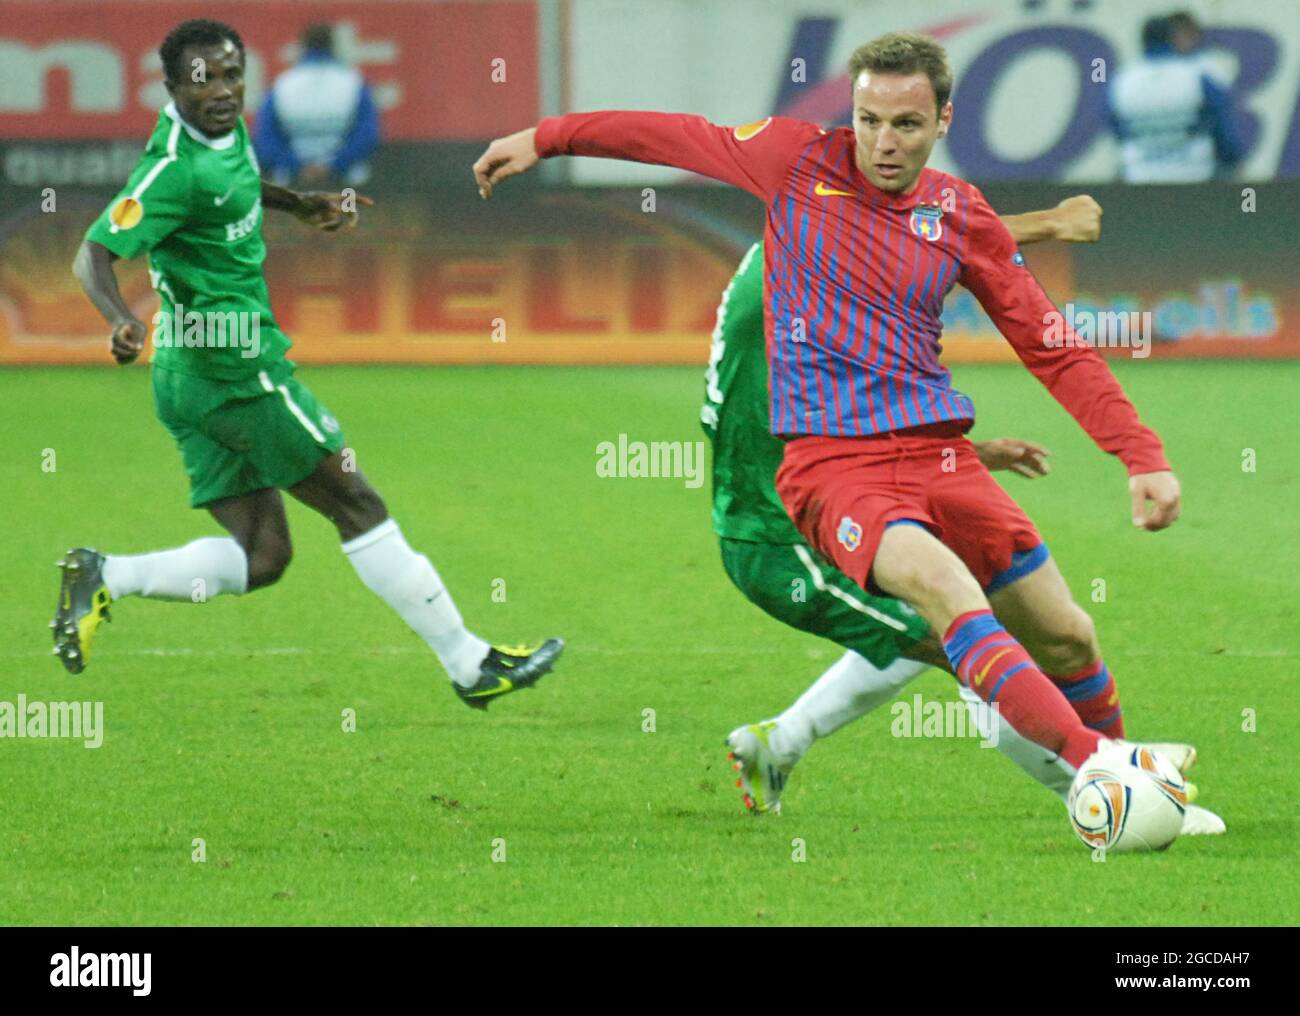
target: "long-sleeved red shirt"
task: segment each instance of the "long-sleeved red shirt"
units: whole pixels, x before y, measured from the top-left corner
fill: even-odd
[[[676,166],[741,187],[765,202],[765,309],[773,433],[787,435],[861,436],[943,421],[974,422],[972,400],[952,387],[950,372],[940,364],[941,312],[947,292],[959,281],[973,293],[1022,361],[1102,449],[1120,458],[1132,474],[1169,469],[1159,438],[1144,425],[1099,353],[1070,336],[1048,345],[1048,315],[1057,311],[1024,263],[1012,238],[976,186],[927,167],[910,194],[890,194],[871,185],[855,166],[855,136],[849,127],[830,130],[779,116],[738,128],[721,127],[695,115],[609,111],[543,119],[534,137],[539,156],[584,155]]]

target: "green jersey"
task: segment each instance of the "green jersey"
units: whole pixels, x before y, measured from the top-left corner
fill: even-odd
[[[763,305],[763,261],[761,243],[751,246],[723,294],[714,329],[700,421],[713,444],[713,527],[718,536],[754,542],[787,545],[805,542],[788,517],[775,488],[775,477],[783,456],[783,443],[770,433],[770,407]]]
[[[246,380],[284,359],[290,343],[275,323],[262,270],[266,249],[261,233],[262,214],[260,173],[252,145],[242,118],[230,134],[212,139],[184,122],[172,103],[163,110],[143,156],[120,193],[90,228],[85,237],[126,260],[147,252],[151,281],[160,299],[160,312],[155,320],[153,364],[181,373],[217,380]]]

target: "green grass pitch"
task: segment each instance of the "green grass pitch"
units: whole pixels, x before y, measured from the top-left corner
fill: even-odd
[[[71,740],[0,739],[0,921],[6,924],[1287,924],[1300,912],[1294,865],[1298,731],[1295,551],[1298,541],[1294,368],[1275,364],[1146,362],[1116,367],[1145,418],[1161,432],[1184,484],[1184,519],[1159,536],[1132,530],[1124,475],[1018,366],[958,368],[955,380],[981,407],[976,435],[1035,438],[1055,452],[1049,479],[1005,481],[1039,525],[1077,596],[1095,615],[1132,735],[1197,743],[1202,801],[1225,816],[1228,836],[1178,841],[1168,853],[1094,860],[1074,839],[1059,803],[976,740],[892,738],[887,707],[815,747],[792,777],[784,816],[754,820],[743,813],[721,746],[731,726],[778,712],[840,654],[836,647],[782,627],[745,602],[724,577],[709,524],[709,484],[596,476],[596,445],[605,440],[697,440],[701,370],[304,368],[298,374],[339,417],[360,462],[415,546],[434,560],[472,628],[496,642],[563,634],[570,646],[554,675],[478,715],[457,702],[431,653],[352,573],[327,522],[292,504],[295,562],[277,587],[204,605],[127,600],[116,605],[85,674],[72,678],[47,654],[59,555],[73,544],[126,553],[163,548],[219,531],[205,513],[189,511],[178,455],[153,417],[146,370],[11,370],[3,373],[2,699],[103,701],[105,742],[95,750]],[[955,698],[950,678],[930,671],[912,687],[931,698]],[[356,732],[341,729],[345,709],[356,710]]]

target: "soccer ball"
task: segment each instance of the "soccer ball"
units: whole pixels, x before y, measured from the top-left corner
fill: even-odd
[[[1084,845],[1115,853],[1165,850],[1180,833],[1188,798],[1188,785],[1174,765],[1162,755],[1147,748],[1117,742],[1100,748],[1077,773],[1070,789],[1067,805],[1073,829]]]

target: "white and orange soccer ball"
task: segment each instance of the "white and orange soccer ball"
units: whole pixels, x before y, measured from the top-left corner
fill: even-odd
[[[1161,754],[1146,747],[1112,741],[1097,751],[1076,774],[1067,801],[1072,828],[1086,846],[1116,853],[1164,850],[1179,836],[1189,799],[1189,785],[1170,761]]]

